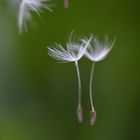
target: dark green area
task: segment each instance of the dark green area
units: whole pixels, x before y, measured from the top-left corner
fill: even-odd
[[[53,13],[43,11],[42,16],[44,23],[42,23],[38,17],[34,14],[34,21],[36,21],[36,28],[34,22],[28,24],[28,32],[21,35],[18,34],[17,21],[18,10],[16,6],[10,4],[10,0],[1,0],[0,3],[0,140],[136,140],[140,139],[140,2],[136,0],[70,0],[70,5],[68,10],[64,9],[62,0],[52,2],[57,4],[53,9]],[[76,71],[73,63],[62,64],[58,63],[48,56],[47,51],[47,47],[52,45],[56,42],[64,44],[67,40],[69,34],[73,29],[78,36],[88,35],[92,33],[102,40],[106,34],[112,39],[116,36],[116,43],[109,55],[105,60],[96,64],[93,89],[94,99],[94,104],[97,114],[97,119],[94,126],[89,126],[89,117],[90,109],[88,85],[91,62],[85,58],[80,61],[80,66],[82,82],[82,99],[84,111],[84,121],[82,125],[78,123],[75,115],[77,104],[77,82]]]

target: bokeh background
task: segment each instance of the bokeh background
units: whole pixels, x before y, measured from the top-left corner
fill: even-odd
[[[0,140],[86,140],[140,140],[140,2],[136,0],[70,0],[69,10],[65,10],[63,6],[63,0],[54,0],[51,2],[55,4],[53,13],[43,10],[41,15],[44,21],[44,24],[33,12],[34,22],[28,24],[28,32],[19,35],[17,25],[17,21],[19,2],[18,0],[0,0]],[[80,66],[82,82],[82,100],[84,111],[84,122],[81,124],[78,123],[75,113],[77,105],[77,80],[75,68],[73,63],[62,64],[58,63],[48,56],[47,52],[47,48],[56,42],[64,44],[67,40],[69,34],[73,29],[78,36],[88,35],[92,33],[101,39],[104,39],[104,35],[108,35],[110,39],[116,38],[116,44],[107,58],[96,65],[94,80],[94,104],[97,114],[97,119],[94,126],[90,126],[89,121],[90,106],[89,99],[89,92],[88,87],[91,62],[85,58],[80,61]]]

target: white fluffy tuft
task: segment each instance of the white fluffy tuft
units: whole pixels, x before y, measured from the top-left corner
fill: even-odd
[[[69,40],[67,44],[66,43],[67,48],[65,49],[61,46],[63,45],[55,44],[55,45],[53,49],[52,48],[48,48],[48,54],[55,59],[62,62],[70,62],[79,61],[77,60],[81,59],[90,43],[91,39],[91,37],[85,42],[76,42]],[[71,35],[70,38],[71,40]]]
[[[87,49],[85,53],[85,56],[91,60],[92,61],[98,62],[99,61],[103,60],[108,54],[111,50],[115,42],[115,38],[113,41],[109,42],[107,38],[106,38],[104,42],[100,42],[97,38],[94,37],[91,42],[91,43]]]
[[[48,5],[49,4],[45,4],[45,2],[49,2],[49,0],[22,0],[20,4],[18,19],[18,23],[19,31],[20,33],[24,31],[27,31],[27,22],[32,20],[31,10],[32,11],[36,13],[40,16],[40,12],[41,8],[44,8],[50,11],[52,11]]]

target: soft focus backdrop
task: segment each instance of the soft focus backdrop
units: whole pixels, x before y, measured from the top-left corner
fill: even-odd
[[[53,6],[54,13],[43,11],[42,16],[44,23],[42,23],[38,17],[34,15],[34,21],[28,25],[29,32],[19,35],[17,26],[18,4],[18,0],[0,0],[0,140],[136,140],[140,139],[140,2],[136,0],[70,0],[69,10],[65,10],[63,6],[63,0],[55,0],[51,1],[57,6]],[[97,119],[94,126],[89,126],[89,114],[90,110],[88,86],[91,63],[88,59],[82,59],[80,63],[82,82],[82,98],[84,110],[84,120],[83,124],[79,124],[76,117],[77,97],[77,79],[74,65],[71,63],[64,64],[58,63],[48,56],[47,51],[47,46],[51,46],[55,42],[66,43],[69,34],[73,29],[78,36],[88,35],[92,33],[101,39],[104,39],[104,35],[108,35],[110,39],[116,38],[116,44],[107,58],[96,65],[94,81],[94,102],[97,113]]]

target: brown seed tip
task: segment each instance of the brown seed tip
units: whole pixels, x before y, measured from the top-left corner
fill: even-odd
[[[83,111],[81,105],[78,105],[77,110],[77,118],[80,124],[81,123],[83,122]]]
[[[68,9],[69,5],[69,0],[64,0],[64,8],[67,9]]]
[[[96,119],[96,111],[94,110],[92,110],[90,114],[90,124],[93,125],[95,123]]]

